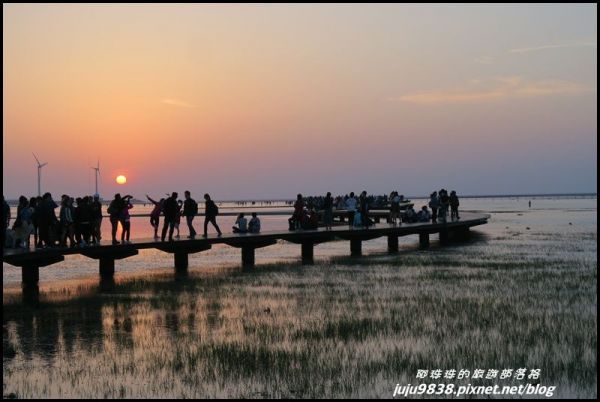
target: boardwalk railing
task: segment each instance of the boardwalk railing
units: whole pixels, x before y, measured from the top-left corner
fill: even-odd
[[[350,241],[351,256],[359,256],[362,252],[362,241],[388,236],[388,252],[398,252],[398,238],[407,235],[418,234],[421,247],[428,248],[430,234],[439,233],[440,241],[445,243],[449,236],[465,236],[471,227],[487,223],[491,215],[463,212],[460,220],[443,223],[420,223],[395,225],[387,224],[378,224],[367,229],[344,226],[336,226],[329,230],[322,228],[311,230],[283,231],[269,231],[256,234],[226,234],[220,237],[213,235],[203,238],[159,242],[154,239],[142,239],[130,244],[114,245],[110,244],[80,248],[61,248],[57,247],[38,250],[14,249],[3,249],[3,261],[11,265],[21,267],[23,285],[36,285],[39,281],[39,268],[47,266],[63,261],[66,255],[79,254],[99,261],[100,276],[107,280],[114,276],[115,260],[122,259],[136,255],[140,249],[158,249],[174,255],[175,272],[186,272],[188,267],[188,255],[210,249],[213,244],[224,244],[241,249],[242,267],[254,267],[256,249],[272,245],[279,240],[283,240],[301,245],[302,264],[313,264],[314,246],[320,243],[342,239]]]

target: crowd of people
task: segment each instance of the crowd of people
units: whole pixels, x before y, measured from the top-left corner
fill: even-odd
[[[74,198],[65,194],[61,196],[60,206],[53,200],[50,193],[46,193],[41,197],[19,197],[17,212],[7,244],[13,247],[29,248],[32,234],[36,248],[60,246],[65,247],[83,247],[99,244],[101,239],[102,206],[98,195]],[[447,223],[450,210],[450,221],[459,220],[459,200],[455,191],[440,190],[431,193],[428,205],[431,211],[424,204],[417,213],[411,203],[402,210],[401,205],[407,201],[395,190],[388,196],[368,196],[365,190],[357,198],[353,192],[344,196],[333,197],[329,191],[325,196],[304,198],[300,193],[293,205],[294,211],[288,221],[290,230],[307,229],[317,229],[321,223],[328,231],[333,227],[333,208],[345,211],[349,226],[369,228],[373,223],[369,216],[370,209],[381,209],[383,204],[389,208],[389,222],[393,224],[424,222]],[[146,198],[154,205],[150,218],[150,223],[154,230],[154,238],[158,240],[161,214],[164,220],[160,237],[161,241],[170,240],[180,237],[179,227],[181,216],[185,217],[189,232],[188,239],[194,239],[197,234],[192,221],[198,213],[198,204],[191,196],[190,191],[184,191],[185,200],[178,200],[178,193],[174,192],[168,197],[156,201],[146,194]],[[133,208],[131,195],[116,194],[107,209],[111,226],[112,245],[130,243],[131,221],[129,210]],[[232,229],[234,233],[260,233],[260,220],[254,211],[249,223],[243,212],[239,214]],[[218,207],[208,194],[204,194],[205,206],[204,232],[202,237],[207,237],[208,223],[212,224],[220,237],[223,233],[215,220],[219,213]],[[3,196],[4,212],[4,237],[8,232],[11,215],[10,208]],[[119,242],[116,237],[119,223],[122,228]],[[56,208],[60,211],[56,217]]]

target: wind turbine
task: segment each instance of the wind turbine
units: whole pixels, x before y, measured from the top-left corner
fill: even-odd
[[[90,167],[95,170],[95,194],[99,194],[98,191],[98,185],[99,167],[99,161],[98,159],[97,166],[98,167]]]
[[[38,196],[41,196],[41,171],[42,167],[43,167],[49,163],[45,163],[41,164],[35,154],[33,154],[33,155],[36,160],[38,164]]]

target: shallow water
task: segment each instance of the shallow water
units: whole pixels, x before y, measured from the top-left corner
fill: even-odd
[[[40,306],[21,304],[20,269],[4,264],[3,347],[3,396],[29,397],[390,397],[396,385],[417,384],[416,369],[541,368],[540,384],[557,386],[555,396],[596,397],[597,215],[596,198],[578,199],[562,198],[534,199],[530,210],[526,198],[463,199],[461,209],[493,212],[489,224],[473,228],[469,242],[440,247],[434,234],[430,250],[418,250],[417,236],[401,237],[399,255],[386,255],[386,238],[363,242],[364,258],[349,258],[349,243],[344,241],[321,244],[315,248],[315,266],[300,265],[300,246],[283,242],[257,250],[255,272],[240,271],[240,250],[223,245],[191,256],[188,277],[173,277],[172,256],[157,250],[142,250],[140,255],[117,262],[115,283],[99,284],[97,261],[69,255],[64,262],[40,269]],[[286,216],[264,216],[264,230],[286,228]],[[483,385],[519,385],[514,381],[472,380]],[[143,220],[132,233],[146,237]]]

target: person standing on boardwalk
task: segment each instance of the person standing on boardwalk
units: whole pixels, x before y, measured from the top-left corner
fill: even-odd
[[[323,205],[324,210],[323,221],[326,228],[327,229],[332,229],[333,219],[333,199],[330,192],[327,192]]]
[[[449,197],[446,190],[442,188],[439,192],[439,205],[440,203],[439,212],[439,220],[442,224],[447,222],[447,217],[449,205]]]
[[[345,203],[346,205],[346,209],[348,214],[348,218],[349,226],[352,227],[354,223],[354,215],[356,211],[357,201],[355,197],[354,192],[351,192],[348,198]]]
[[[193,219],[197,215],[198,211],[198,206],[197,202],[193,199],[191,197],[190,191],[185,191],[184,193],[185,199],[183,209],[183,216],[185,216],[186,220],[189,230],[189,234],[188,238],[192,239],[196,236],[196,232],[192,224]]]
[[[436,223],[437,221],[437,213],[439,206],[439,200],[438,195],[436,191],[434,191],[430,196],[429,206],[432,210],[432,223]]]
[[[161,212],[162,212],[165,199],[161,198],[158,202],[149,197],[149,195],[145,194],[148,200],[153,203],[154,207],[150,215],[150,221],[151,225],[154,229],[154,238],[158,240],[158,232],[160,216]]]
[[[360,210],[361,214],[361,218],[363,222],[364,227],[368,229],[370,222],[368,215],[369,203],[366,191],[363,191],[360,196],[359,199]]]
[[[131,201],[132,195],[128,195],[123,198],[123,207],[121,211],[119,219],[120,219],[121,223],[123,229],[121,235],[121,241],[123,244],[130,243],[130,228],[131,230],[129,209],[134,208],[130,201]]]
[[[204,232],[203,237],[207,238],[207,231],[209,221],[215,227],[218,233],[218,237],[219,236],[223,235],[219,227],[216,222],[216,217],[218,214],[218,208],[216,204],[210,198],[209,194],[204,194],[205,204],[205,213],[204,228]]]
[[[451,210],[451,220],[455,220],[453,219],[459,220],[458,208],[459,206],[459,200],[457,196],[455,191],[454,190],[450,192],[449,202]]]
[[[303,199],[302,194],[298,194],[297,199],[294,204],[294,211],[292,217],[288,218],[289,226],[289,230],[295,230],[300,226],[303,214],[305,204]]]
[[[8,229],[10,221],[11,215],[10,207],[3,195],[3,214],[4,212],[3,220],[2,241],[3,246],[5,245],[4,241],[6,233],[7,228]]]
[[[117,193],[114,198],[109,205],[107,210],[111,224],[111,228],[112,244],[115,245],[119,244],[116,238],[116,236],[119,220],[120,215],[122,210],[124,206],[124,203],[119,193]]]
[[[102,205],[99,200],[99,194],[95,193],[91,205],[93,223],[92,226],[92,240],[95,244],[99,244],[101,239],[101,232],[102,210]]]
[[[179,239],[180,238],[180,234],[179,227],[181,219],[182,213],[183,201],[178,199],[177,204],[177,210],[175,219],[175,223],[174,227],[177,232],[175,238]]]
[[[394,225],[396,225],[398,220],[399,220],[400,214],[400,198],[397,191],[393,191],[390,195],[390,222]]]
[[[173,234],[176,217],[178,208],[177,202],[178,192],[173,192],[171,196],[165,200],[163,206],[164,218],[164,222],[161,237],[161,241],[165,241],[167,230],[169,227],[169,241],[173,241]]]

